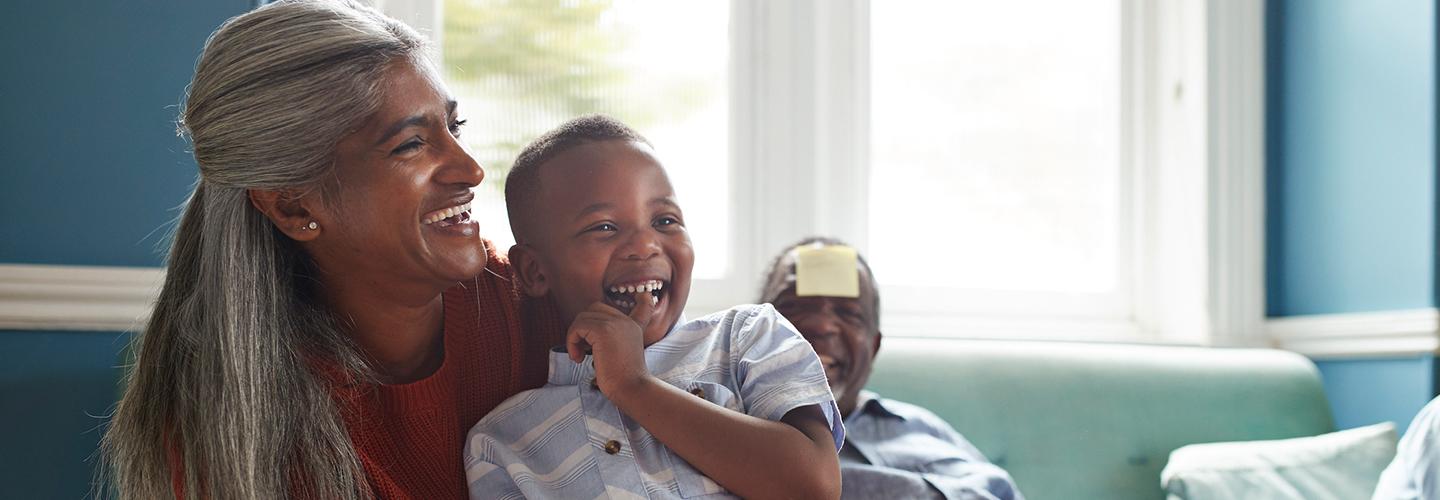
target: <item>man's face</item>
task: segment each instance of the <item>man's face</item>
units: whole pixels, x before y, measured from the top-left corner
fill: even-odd
[[[849,415],[856,406],[859,392],[865,385],[871,372],[874,357],[880,346],[881,335],[878,329],[874,283],[864,268],[857,268],[861,284],[859,298],[816,296],[797,297],[794,252],[780,264],[789,268],[783,279],[770,284],[765,295],[781,314],[791,321],[812,346],[821,359],[832,390],[842,414]]]
[[[629,141],[612,140],[579,145],[541,164],[539,198],[536,207],[537,240],[534,245],[546,284],[538,292],[553,295],[567,321],[572,321],[582,310],[599,301],[628,314],[633,307],[634,294],[623,290],[657,282],[661,286],[651,294],[658,299],[644,337],[647,346],[661,339],[678,320],[686,302],[693,263],[693,250],[681,211],[668,177],[647,146]]]

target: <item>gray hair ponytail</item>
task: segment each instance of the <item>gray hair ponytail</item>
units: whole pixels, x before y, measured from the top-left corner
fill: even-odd
[[[228,20],[207,41],[188,92],[179,128],[190,138],[201,175],[175,231],[165,282],[145,331],[135,339],[137,359],[102,446],[102,483],[123,499],[175,497],[171,480],[180,479],[186,498],[363,498],[371,496],[331,385],[317,361],[368,377],[364,359],[315,298],[309,283],[310,259],[249,203],[247,189],[313,190],[328,184],[335,145],[378,109],[381,101],[381,74],[397,59],[425,65],[425,42],[411,29],[364,6],[346,2],[282,1]]]

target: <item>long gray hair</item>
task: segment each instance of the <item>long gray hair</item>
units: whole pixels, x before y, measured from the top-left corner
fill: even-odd
[[[145,331],[135,338],[137,359],[102,446],[101,484],[123,499],[174,497],[172,478],[180,481],[186,498],[365,498],[371,495],[341,412],[327,366],[367,379],[365,360],[316,296],[310,258],[248,202],[248,189],[325,193],[333,183],[333,153],[338,142],[376,112],[382,100],[382,73],[396,60],[429,65],[423,39],[410,28],[367,7],[340,1],[280,1],[228,20],[207,41],[185,101],[179,129],[190,138],[201,175],[175,231],[164,284]]]

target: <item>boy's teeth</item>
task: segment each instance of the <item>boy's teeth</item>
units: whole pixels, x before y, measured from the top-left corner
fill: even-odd
[[[663,282],[656,280],[633,285],[617,285],[609,287],[609,291],[613,293],[630,294],[642,292],[652,292],[663,288]]]

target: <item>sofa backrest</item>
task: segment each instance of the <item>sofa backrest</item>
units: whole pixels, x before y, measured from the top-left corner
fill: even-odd
[[[1171,451],[1183,445],[1206,442],[1275,439],[1315,435],[1333,431],[1333,420],[1314,364],[1302,356],[1279,350],[1084,343],[885,338],[868,387],[883,396],[924,406],[945,419],[996,463],[1009,471],[1028,500],[1072,499],[1083,500],[1164,499],[1159,475]]]

